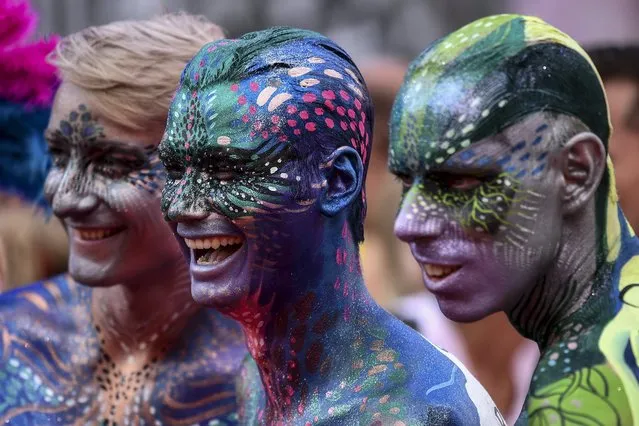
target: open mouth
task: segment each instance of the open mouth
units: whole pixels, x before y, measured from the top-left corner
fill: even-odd
[[[442,265],[425,263],[424,266],[424,270],[426,274],[430,279],[435,280],[441,280],[447,277],[455,272],[461,268],[461,265]]]
[[[240,249],[243,243],[243,238],[235,236],[222,236],[220,237],[213,237],[201,239],[191,239],[185,238],[184,240],[187,246],[193,250],[194,256],[198,265],[212,265],[219,263],[228,258]]]
[[[75,229],[76,233],[81,240],[86,241],[93,241],[102,240],[113,236],[123,231],[126,227],[113,227],[111,228],[97,228],[85,229],[77,228]]]

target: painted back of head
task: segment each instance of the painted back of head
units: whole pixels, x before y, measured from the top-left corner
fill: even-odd
[[[49,119],[51,102],[58,84],[55,67],[46,63],[46,57],[55,47],[56,39],[52,38],[31,43],[26,42],[32,35],[37,24],[37,16],[26,1],[7,0],[0,2],[0,62],[0,149],[0,191],[20,196],[26,200],[45,206],[42,190],[50,162],[43,134]]]
[[[250,158],[257,163],[274,154],[299,160],[298,189],[294,195],[300,200],[308,198],[311,183],[319,173],[321,164],[336,148],[349,145],[359,152],[366,173],[370,150],[373,114],[369,95],[360,72],[346,52],[328,38],[310,31],[279,27],[247,34],[238,39],[217,41],[205,45],[184,70],[172,105],[164,143],[186,143],[181,147],[187,164],[180,165],[187,170],[201,159],[211,155],[207,147],[218,145],[228,147],[221,169],[236,167],[233,151],[259,150]],[[229,217],[236,218],[255,210],[264,210],[266,203],[260,203],[260,196],[228,200],[218,206]],[[365,196],[362,188],[362,197],[351,206],[349,221],[356,240],[363,241],[363,221],[365,214]],[[197,113],[202,117],[190,127],[187,135],[179,135],[171,118],[184,116],[195,97],[200,101]],[[259,191],[264,191],[264,199],[269,201],[269,191],[285,187],[284,182],[290,177],[276,173],[278,166],[267,162],[259,166],[272,170]],[[179,187],[165,189],[165,203],[176,197],[197,197],[197,194],[186,195]],[[229,100],[220,110],[220,99]]]
[[[540,112],[575,117],[602,140],[606,151],[611,131],[607,102],[600,76],[588,55],[572,38],[538,18],[518,15],[495,15],[478,20],[432,43],[410,66],[400,93],[394,105],[391,122],[391,144],[389,164],[392,170],[426,171],[443,163],[455,153],[488,136],[495,135],[533,113]],[[612,164],[608,158],[607,167],[596,195],[598,239],[602,244],[600,254],[604,254],[618,245],[620,229],[617,217],[617,201]],[[405,150],[411,163],[399,163],[394,150]]]

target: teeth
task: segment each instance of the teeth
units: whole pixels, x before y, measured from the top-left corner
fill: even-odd
[[[429,264],[425,264],[424,266],[426,273],[430,277],[439,278],[444,277],[456,271],[460,267],[456,265],[455,266],[443,265]]]
[[[225,247],[229,245],[237,245],[242,243],[242,237],[229,237],[215,237],[195,240],[186,238],[184,240],[187,246],[191,249],[211,249],[216,250],[221,247]]]
[[[99,229],[95,230],[76,230],[82,240],[97,240],[106,238],[111,236],[117,233],[117,229]]]

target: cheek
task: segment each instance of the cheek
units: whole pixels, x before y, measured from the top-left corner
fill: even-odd
[[[553,257],[557,249],[561,234],[562,220],[560,200],[556,197],[540,195],[545,191],[539,187],[534,190],[522,190],[517,192],[516,197],[517,201],[513,204],[508,215],[495,238],[497,250],[507,263],[518,269],[539,268],[541,263],[545,263]]]
[[[151,219],[162,218],[160,206],[160,191],[156,190],[150,191],[126,182],[119,182],[110,184],[106,196],[104,200],[108,206],[118,213],[128,217],[133,218],[137,221],[142,221]]]
[[[55,169],[52,168],[48,174],[44,184],[44,193],[45,197],[49,203],[51,203],[55,194],[59,187],[64,173],[64,171],[60,169],[55,168]]]

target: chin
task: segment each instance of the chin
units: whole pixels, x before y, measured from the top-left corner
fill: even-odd
[[[99,288],[110,287],[127,281],[127,272],[122,268],[126,265],[110,262],[105,264],[77,258],[71,257],[69,263],[69,273],[74,280],[79,283],[86,286]]]
[[[70,268],[69,273],[74,280],[80,284],[90,287],[109,287],[115,284],[105,277],[105,275],[108,276],[104,271],[97,271],[93,272],[84,270],[81,268]]]
[[[447,318],[455,322],[464,323],[469,323],[478,321],[500,310],[488,306],[479,306],[478,302],[461,300],[453,300],[437,297],[438,304],[441,311]]]
[[[191,288],[191,294],[193,299],[197,304],[217,309],[223,313],[227,314],[239,309],[247,299],[248,295],[248,291],[243,291],[240,285],[236,285],[229,283],[222,285],[211,283],[192,281]]]

